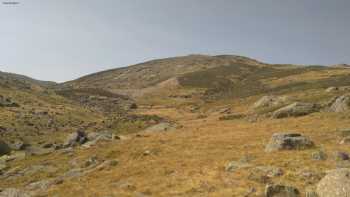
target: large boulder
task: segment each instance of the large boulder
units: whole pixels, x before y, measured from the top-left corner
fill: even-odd
[[[278,184],[279,185],[267,185],[265,189],[265,196],[268,197],[299,197],[300,195],[300,194],[299,190],[291,186],[287,186]]]
[[[281,108],[275,111],[272,116],[274,118],[278,118],[295,117],[307,115],[318,111],[322,108],[317,104],[296,102],[294,103],[289,105]]]
[[[272,137],[269,142],[266,146],[265,149],[266,152],[270,152],[282,150],[301,150],[310,148],[314,147],[314,144],[309,138],[297,133],[274,133]]]
[[[69,135],[66,139],[64,143],[64,147],[73,147],[79,145],[81,145],[87,142],[88,140],[87,134],[83,131],[81,130],[79,130]]]
[[[350,169],[337,169],[331,171],[319,182],[317,186],[317,190],[316,190],[319,197],[348,197],[350,194]]]
[[[8,154],[12,151],[11,150],[10,146],[6,143],[4,141],[0,140],[0,156]]]
[[[117,136],[114,135],[113,132],[106,130],[105,131],[97,132],[91,132],[87,134],[87,137],[89,141],[101,141],[99,140],[105,141],[109,141],[115,139]]]
[[[267,95],[269,96],[264,96],[257,101],[253,104],[253,109],[261,108],[266,107],[273,107],[282,105],[286,103],[287,101],[287,97],[285,96],[279,96]]]
[[[344,96],[340,96],[333,99],[330,103],[329,111],[332,112],[344,112],[350,110],[350,95],[342,95]]]

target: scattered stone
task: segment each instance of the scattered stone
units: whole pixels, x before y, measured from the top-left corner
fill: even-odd
[[[93,166],[96,166],[99,162],[97,157],[95,156],[89,158],[84,162],[82,167],[85,168]]]
[[[271,95],[267,96],[264,96],[256,102],[254,103],[253,107],[254,109],[268,107],[273,107],[280,106],[286,103],[288,99],[287,98],[286,96],[276,96]]]
[[[330,103],[331,103],[329,110],[329,111],[334,112],[344,112],[349,110],[350,108],[350,95],[342,95],[344,96],[340,96],[333,99],[332,100]]]
[[[256,169],[264,173],[266,176],[271,178],[281,176],[283,175],[283,170],[280,168],[272,166],[259,166],[254,169]]]
[[[5,98],[4,96],[0,95],[0,107],[19,107],[19,104],[18,104],[14,102],[9,98]]]
[[[170,123],[166,122],[162,122],[162,123],[157,124],[150,127],[145,130],[145,132],[161,132],[172,131],[177,129],[177,125]]]
[[[28,147],[27,149],[26,147],[26,151],[25,149],[27,155],[39,156],[46,155],[50,154],[56,150],[52,148],[48,148],[34,147]]]
[[[107,141],[114,140],[116,138],[114,134],[110,131],[104,131],[100,132],[92,132],[87,134],[87,137],[89,141],[97,141],[102,140]]]
[[[317,190],[316,190],[319,197],[345,197],[349,196],[350,192],[350,169],[338,169],[330,171],[317,185]]]
[[[325,160],[327,159],[327,155],[324,151],[320,150],[313,152],[311,156],[312,159],[315,160]]]
[[[147,151],[144,151],[143,155],[146,156],[151,155],[151,151],[149,150],[145,150]]]
[[[232,120],[244,118],[246,116],[243,114],[229,114],[231,115],[227,115],[221,116],[220,115],[219,120]]]
[[[266,152],[270,152],[282,150],[299,150],[308,149],[314,147],[314,144],[309,138],[297,133],[275,133],[270,140],[265,149]]]
[[[23,191],[18,189],[12,188],[8,188],[3,190],[0,192],[0,197],[30,197],[30,195]]]
[[[88,141],[88,138],[85,132],[81,130],[79,130],[69,135],[65,141],[63,146],[66,147],[75,147],[73,146],[81,145]]]
[[[48,179],[35,182],[29,184],[24,188],[27,190],[32,192],[30,193],[34,193],[34,192],[38,193],[38,192],[42,193],[44,191],[48,190],[51,186],[56,185],[63,183],[63,179],[59,178],[52,178]]]
[[[299,197],[300,195],[300,193],[298,189],[294,187],[282,185],[267,185],[265,189],[265,196],[268,197]]]
[[[278,118],[295,117],[302,116],[310,114],[319,111],[321,107],[317,104],[307,103],[296,102],[294,103],[279,109],[274,112],[273,111],[272,117],[275,118],[280,119]]]
[[[232,161],[230,162],[226,165],[225,170],[229,172],[234,172],[236,170],[244,168],[252,167],[252,165],[248,163],[239,161]]]
[[[326,92],[330,93],[328,92],[334,92],[339,90],[339,88],[337,87],[330,87],[326,89]]]
[[[325,175],[323,172],[318,171],[314,171],[307,169],[303,169],[299,171],[295,173],[295,175],[301,178],[301,179],[309,184],[314,184],[320,181]]]
[[[24,175],[27,176],[33,175],[39,173],[45,172],[46,173],[53,173],[57,172],[58,169],[55,167],[47,165],[32,165],[34,166],[30,166],[18,172],[18,174]]]
[[[4,141],[0,140],[0,156],[4,155],[9,154],[11,153],[11,149],[8,144],[7,145]]]
[[[264,172],[254,169],[251,171],[250,172],[248,176],[248,180],[263,184],[271,183],[271,178],[267,176]]]

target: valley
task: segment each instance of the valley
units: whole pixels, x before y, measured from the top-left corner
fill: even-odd
[[[158,196],[269,196],[322,196],[321,189],[342,187],[341,183],[329,183],[325,178],[330,170],[350,168],[350,113],[350,69],[343,66],[334,66],[271,64],[240,56],[228,55],[213,56],[201,55],[191,55],[182,57],[167,58],[101,72],[63,83],[43,82],[12,74],[0,73],[0,154],[0,196],[15,192],[18,197],[37,196],[103,196],[133,196],[137,197]]]

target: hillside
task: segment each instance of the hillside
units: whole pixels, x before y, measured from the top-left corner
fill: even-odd
[[[51,87],[57,84],[54,82],[46,81],[42,81],[38,80],[22,75],[11,73],[5,72],[1,72],[0,70],[0,84],[4,86],[8,85],[7,86],[9,87],[14,86],[25,88],[26,86],[27,88],[31,86],[50,87]]]
[[[6,193],[28,194],[28,196],[108,196],[115,197],[144,196],[168,196],[185,197],[189,196],[252,197],[267,196],[268,187],[279,196],[289,196],[285,193],[316,195],[317,187],[331,169],[350,168],[350,95],[350,69],[344,67],[306,66],[283,64],[267,64],[245,57],[228,55],[216,56],[191,55],[151,61],[127,67],[100,72],[61,84],[46,83],[13,74],[0,78],[0,128],[0,196]]]
[[[192,55],[188,56],[155,60],[127,67],[110,70],[90,75],[66,83],[63,85],[74,89],[87,88],[96,88],[120,94],[127,95],[136,99],[143,103],[146,100],[154,100],[155,96],[161,102],[170,102],[176,98],[200,98],[200,100],[217,100],[237,98],[242,98],[265,93],[274,94],[282,94],[291,91],[302,91],[308,89],[314,89],[325,88],[331,86],[345,86],[350,84],[350,70],[343,67],[307,66],[280,64],[269,64],[260,62],[246,57],[230,55],[213,56],[197,55]]]

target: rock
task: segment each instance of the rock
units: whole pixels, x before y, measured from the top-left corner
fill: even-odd
[[[75,147],[73,146],[81,145],[88,141],[88,138],[85,132],[81,130],[79,130],[69,135],[65,141],[63,146],[66,147]]]
[[[96,166],[99,162],[97,157],[95,156],[89,158],[84,162],[82,167],[85,168],[93,166]]]
[[[319,197],[345,197],[349,196],[350,192],[350,169],[337,169],[329,172],[317,185],[317,190],[316,190]]]
[[[279,185],[267,185],[265,189],[265,196],[268,197],[299,197],[300,195],[300,193],[298,189],[294,187],[282,185],[277,184]]]
[[[40,192],[40,193],[49,189],[51,186],[56,185],[63,183],[63,179],[59,178],[51,178],[49,179],[43,180],[31,183],[26,186],[25,189],[32,192],[32,193],[36,192],[36,193]]]
[[[339,90],[339,88],[337,87],[330,87],[326,89],[326,92],[334,92]]]
[[[270,142],[266,145],[265,150],[266,152],[270,152],[282,150],[299,150],[308,149],[314,147],[314,144],[309,138],[297,133],[275,133],[270,140]]]
[[[4,155],[9,154],[11,153],[11,149],[8,144],[7,145],[4,141],[0,140],[0,156]]]
[[[47,155],[55,151],[56,150],[52,148],[48,148],[34,147],[30,147],[26,148],[26,154],[28,155],[32,155],[36,156],[34,155],[38,156]]]
[[[327,159],[327,155],[324,151],[320,150],[313,152],[311,156],[312,159],[315,160],[325,160]]]
[[[172,131],[177,129],[177,125],[166,122],[162,122],[162,123],[157,124],[150,127],[145,130],[145,132],[161,132]]]
[[[103,131],[99,132],[92,132],[87,134],[87,137],[89,141],[93,141],[104,140],[106,141],[113,140],[116,138],[114,134],[110,131]]]
[[[295,102],[295,103],[289,105],[281,108],[272,113],[272,117],[279,119],[277,118],[295,117],[307,115],[319,111],[321,107],[320,106],[316,104],[308,103]]]
[[[273,107],[280,106],[286,103],[287,101],[287,97],[285,96],[276,96],[271,95],[267,96],[264,96],[257,101],[253,104],[253,109],[255,109],[267,107]]]
[[[3,190],[0,192],[0,197],[30,197],[30,195],[26,193],[25,192],[18,189],[12,188],[8,188]]]
[[[245,117],[245,116],[244,114],[240,114],[236,113],[238,114],[233,114],[221,116],[220,115],[219,120],[230,120],[241,119]]]
[[[57,172],[58,169],[55,167],[47,165],[34,165],[30,166],[18,172],[20,173],[17,174],[20,174],[24,175],[29,176],[39,173],[53,173]]]
[[[340,144],[350,144],[350,136],[343,138],[340,142]]]
[[[349,110],[350,108],[350,95],[344,95],[335,98],[329,103],[331,103],[329,109],[330,112],[344,112]]]
[[[237,161],[232,161],[230,162],[226,165],[225,170],[229,172],[232,172],[238,169],[247,168],[253,166],[250,164],[245,162]]]
[[[10,98],[5,98],[4,96],[0,95],[0,107],[19,107],[19,105],[11,100]]]
[[[295,173],[295,177],[296,176],[300,178],[300,180],[306,181],[309,184],[314,184],[320,181],[325,175],[324,173],[316,170],[302,169]]]
[[[336,161],[340,161],[349,160],[350,158],[348,154],[344,152],[343,152],[338,151],[334,153],[334,158]]]
[[[280,168],[272,166],[259,166],[254,169],[256,169],[263,172],[266,176],[271,178],[281,176],[283,175],[283,170]]]
[[[16,151],[20,150],[24,150],[26,146],[26,144],[21,140],[17,139],[17,140],[12,141],[14,142],[9,143],[10,148],[13,150],[18,150]]]
[[[271,183],[271,178],[267,176],[264,172],[254,169],[253,170],[249,172],[249,174],[247,178],[248,178],[248,180],[263,184]]]

